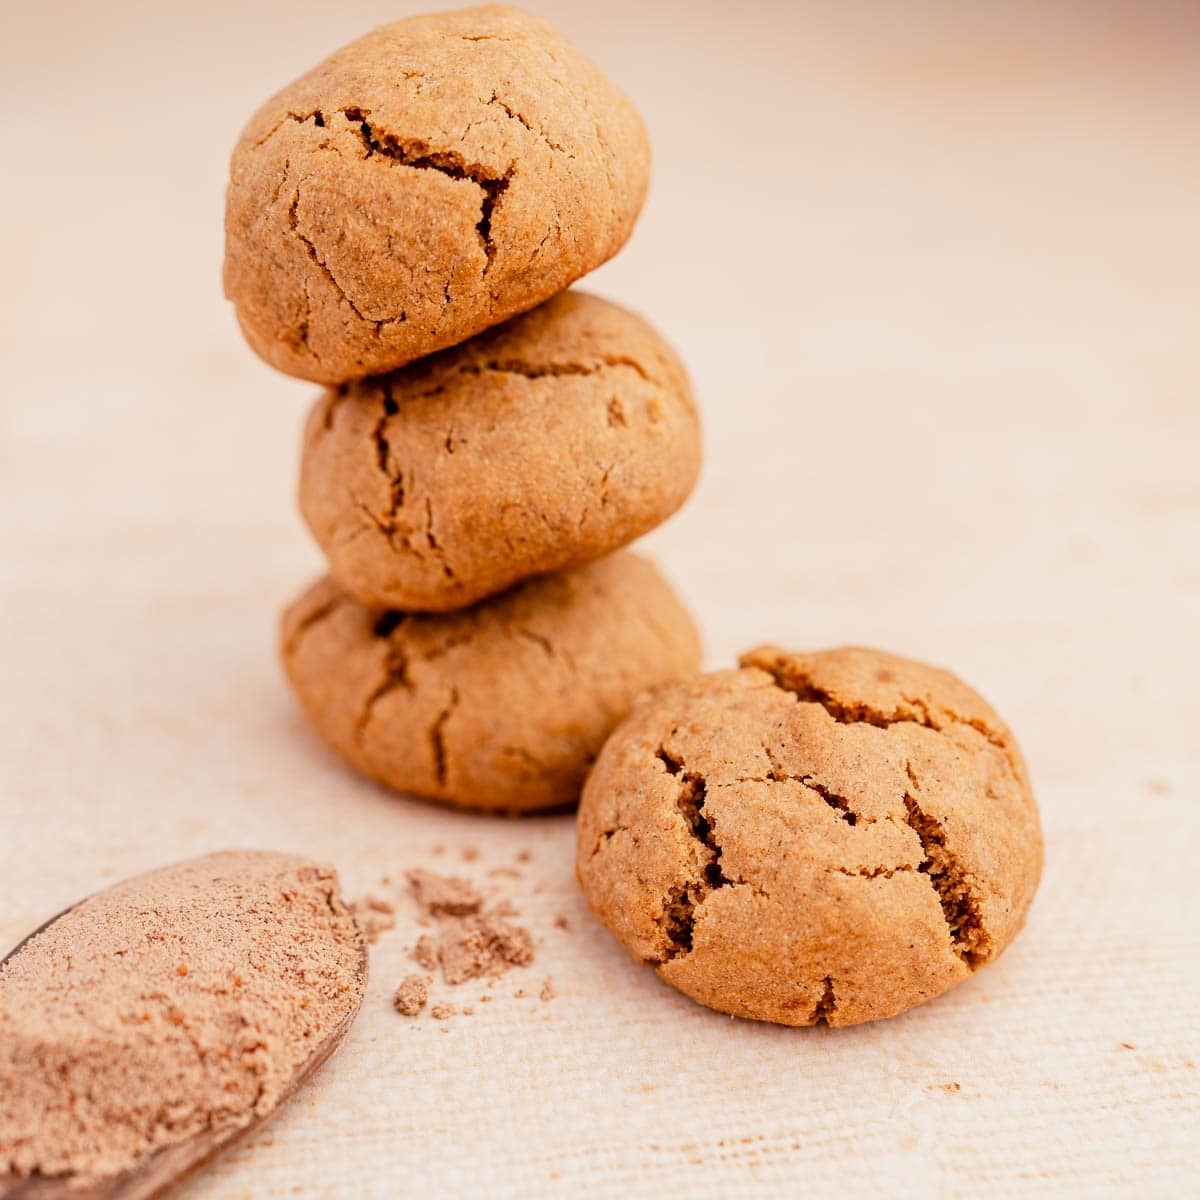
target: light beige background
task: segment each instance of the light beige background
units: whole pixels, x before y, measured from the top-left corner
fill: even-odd
[[[365,1010],[342,1053],[279,1121],[190,1185],[188,1198],[467,1196],[1173,1194],[1195,1186],[1199,1129],[1197,801],[1200,790],[1200,343],[1200,8],[1193,4],[539,2],[627,88],[645,112],[657,152],[654,192],[634,241],[587,285],[646,312],[690,362],[707,421],[708,465],[691,506],[647,541],[703,621],[714,666],[764,637],[803,647],[859,640],[951,665],[988,696],[1018,731],[1033,767],[1047,834],[1047,874],[1025,935],[1001,960],[952,995],[885,1025],[797,1032],[728,1021],[661,987],[589,919],[572,880],[570,817],[511,822],[451,814],[386,794],[342,769],[307,736],[274,662],[275,611],[319,566],[292,503],[300,422],[314,389],[272,374],[242,344],[218,289],[224,164],[243,119],[264,96],[341,42],[409,7],[406,3],[4,3],[0,8],[3,273],[0,277],[0,943],[10,944],[47,916],[107,880],[214,847],[283,847],[331,858],[355,894],[444,848],[443,863],[475,846],[477,878],[530,850],[534,861],[506,885],[539,939],[538,962],[469,1019],[406,1022],[387,1008],[412,929],[379,942]],[[531,998],[549,975],[560,995],[547,1004]]]

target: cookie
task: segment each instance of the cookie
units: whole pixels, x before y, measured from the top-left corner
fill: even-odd
[[[878,651],[853,647],[800,655],[765,646],[742,657],[740,669],[719,671],[665,690],[641,705],[608,741],[586,784],[578,817],[577,873],[594,912],[639,962],[654,964],[661,978],[701,1003],[733,1015],[794,1025],[848,1025],[894,1015],[950,989],[1000,954],[1021,928],[1040,876],[1043,850],[1038,816],[1021,754],[1011,733],[987,703],[951,673]]]
[[[514,8],[489,6],[399,20],[349,44],[274,96],[252,117],[233,152],[226,208],[225,290],[250,345],[268,362],[291,375],[331,384],[388,371],[466,338],[540,303],[613,256],[627,240],[645,198],[649,169],[649,143],[637,111],[609,80],[546,22]]]
[[[316,732],[341,756],[368,776],[399,790],[465,807],[513,812],[548,809],[574,803],[587,770],[608,735],[644,690],[692,675],[699,667],[699,637],[686,610],[651,563],[625,551],[588,565],[531,580],[487,602],[449,614],[419,615],[372,611],[357,603],[329,577],[321,580],[285,611],[282,623],[282,658],[291,683]]]
[[[436,611],[460,608],[527,577],[599,558],[641,535],[678,509],[693,487],[700,464],[700,430],[685,371],[674,354],[642,319],[596,297],[568,291],[503,326],[398,372],[331,391],[318,401],[308,421],[301,469],[300,507],[339,584],[367,606]]]

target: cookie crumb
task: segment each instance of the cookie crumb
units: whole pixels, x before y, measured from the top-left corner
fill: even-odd
[[[374,895],[369,895],[363,899],[351,903],[349,907],[368,942],[375,943],[380,934],[395,927],[396,921],[394,905],[389,901]]]
[[[428,1000],[432,977],[413,974],[406,977],[397,988],[393,1000],[394,1007],[402,1016],[415,1017],[422,1011]]]
[[[428,970],[434,970],[438,963],[437,947],[430,935],[422,935],[418,940],[412,951],[412,958],[421,966]]]
[[[459,916],[477,912],[482,905],[482,898],[476,888],[468,881],[459,877],[439,875],[425,870],[415,869],[408,872],[407,876],[417,902],[427,914],[435,916],[445,914]]]
[[[555,927],[564,931],[570,931],[570,925],[568,919],[562,914],[555,915],[554,922],[553,921]]]
[[[532,938],[527,930],[511,923],[495,913],[486,912],[459,918],[447,918],[442,925],[442,934],[438,948],[438,957],[446,983],[455,985],[474,978],[500,976],[511,966],[525,966],[533,961]]]
[[[464,1006],[461,1013],[465,1016],[469,1016],[474,1015],[475,1010],[473,1006]]]
[[[479,851],[474,847],[468,846],[461,849],[461,856],[464,862],[472,862],[478,859],[479,855]]]
[[[516,856],[516,861],[523,864],[531,861],[533,856],[529,850],[526,849],[519,852]]]
[[[409,954],[426,971],[440,970],[443,982],[453,987],[475,978],[496,979],[515,966],[527,966],[534,961],[534,944],[530,931],[513,920],[517,912],[506,899],[486,908],[480,890],[469,880],[414,868],[406,873],[419,910],[418,923],[432,927],[430,933],[420,935]],[[404,980],[397,990],[395,1003],[400,1012],[402,999],[407,1007],[422,977],[413,975]],[[441,1021],[454,1013],[454,1005],[439,1003],[429,1011],[434,1018]],[[424,976],[420,1006],[428,999],[431,979]],[[487,992],[479,998],[479,1003],[491,1002],[493,995]],[[462,1008],[463,1015],[474,1013],[474,1007]]]
[[[525,989],[517,989],[513,994],[514,998],[520,999],[525,997],[527,993],[526,993]]]
[[[544,1003],[554,999],[558,994],[551,979],[548,976],[543,983],[540,993],[540,998]]]

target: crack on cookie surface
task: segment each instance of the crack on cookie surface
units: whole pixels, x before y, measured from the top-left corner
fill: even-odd
[[[384,476],[388,486],[388,507],[383,514],[368,513],[373,523],[392,541],[396,532],[398,512],[404,506],[406,494],[404,472],[397,464],[393,470],[393,455],[387,432],[388,421],[399,412],[399,406],[394,399],[390,382],[385,379],[380,382],[380,413],[372,430],[372,438],[378,470]]]
[[[663,915],[659,923],[666,937],[667,945],[662,961],[669,961],[687,954],[692,950],[696,909],[713,891],[731,885],[721,866],[721,848],[713,826],[704,811],[707,794],[707,782],[701,774],[687,770],[684,763],[671,755],[663,745],[655,753],[668,775],[678,780],[679,788],[675,802],[691,836],[703,846],[707,859],[700,878],[672,886],[663,902]]]
[[[887,711],[862,701],[851,701],[839,698],[830,691],[817,685],[801,665],[780,654],[769,657],[759,651],[753,651],[740,657],[739,666],[756,668],[770,675],[777,687],[795,696],[798,702],[819,704],[839,724],[867,724],[885,729],[898,724],[915,724],[938,733],[945,733],[948,726],[959,725],[972,729],[1002,753],[1016,780],[1022,778],[1009,738],[980,718],[963,716],[944,706],[936,713],[924,698],[901,694],[899,705]]]
[[[434,522],[432,496],[426,495],[425,500],[426,519],[425,532],[425,538],[429,549],[441,563],[444,576],[449,580],[455,580],[456,573],[448,561],[445,551],[434,532]]]
[[[856,826],[859,820],[859,815],[849,801],[816,779],[812,773],[796,774],[787,772],[780,766],[774,753],[769,745],[764,745],[764,750],[771,765],[771,770],[760,780],[740,780],[740,782],[794,782],[814,792],[849,826]]]
[[[927,876],[941,906],[954,952],[974,972],[992,957],[992,940],[985,927],[977,895],[962,864],[949,848],[944,827],[936,818],[924,811],[910,791],[904,797],[907,823],[920,840],[923,858],[917,870]],[[910,779],[916,782],[909,766]]]
[[[553,151],[564,154],[568,158],[574,159],[575,155],[568,151],[566,147],[552,140],[541,127],[534,124],[524,114],[499,96],[494,89],[490,98],[486,105],[498,107],[511,119],[517,122],[543,142]]]
[[[340,110],[348,122],[358,125],[358,132],[366,149],[366,159],[378,155],[414,169],[435,171],[451,179],[475,184],[481,190],[480,215],[476,228],[486,259],[482,275],[486,275],[498,250],[492,236],[492,224],[497,207],[515,172],[515,165],[511,165],[503,172],[466,160],[457,152],[434,149],[424,138],[405,139],[395,133],[381,130],[369,123],[370,110],[351,105]]]
[[[459,363],[434,386],[415,395],[413,399],[424,399],[440,395],[452,388],[459,379],[490,374],[518,376],[530,380],[576,376],[584,377],[598,375],[617,368],[628,368],[648,383],[656,383],[640,362],[630,357],[612,354],[595,356],[591,361],[570,360],[533,363],[519,357],[493,358]]]
[[[304,615],[289,633],[286,639],[283,650],[285,657],[295,653],[306,634],[334,614],[337,609],[350,601],[345,594],[338,594],[320,604]]]
[[[448,703],[439,714],[430,728],[429,735],[433,761],[435,779],[440,789],[445,787],[448,774],[448,760],[445,739],[445,726],[459,703],[459,692],[455,686],[451,691]]]
[[[358,306],[320,254],[315,244],[302,230],[298,212],[301,194],[300,186],[293,188],[293,195],[288,210],[287,219],[290,232],[305,248],[310,258],[336,293],[341,301],[345,303],[360,321],[372,326],[377,336],[383,326],[407,321],[407,313],[402,310],[397,316],[377,319],[367,316]],[[301,342],[319,364],[320,358],[309,340],[309,319],[310,313],[306,313],[298,333]],[[311,310],[311,299],[306,292],[306,299]]]
[[[809,1023],[811,1025],[830,1025],[836,1012],[836,997],[832,977],[826,976],[823,983],[823,990],[812,1012]]]
[[[390,635],[405,622],[406,614],[395,612],[381,614],[373,628],[375,637],[388,639],[389,643],[382,679],[366,698],[355,722],[354,733],[355,740],[361,744],[364,739],[376,706],[385,696],[400,688],[412,692],[414,687],[409,671],[409,658],[402,644]]]

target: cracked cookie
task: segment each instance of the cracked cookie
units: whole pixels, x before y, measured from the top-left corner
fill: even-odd
[[[300,508],[339,583],[368,607],[442,611],[460,608],[524,578],[599,558],[648,531],[680,507],[693,487],[700,464],[700,427],[685,371],[676,356],[647,324],[630,312],[585,293],[566,292],[498,328],[393,374],[331,390],[317,402],[308,420],[300,478]]]
[[[575,803],[586,772],[610,732],[644,690],[691,676],[699,668],[700,644],[691,617],[652,563],[625,551],[582,567],[533,579],[489,601],[453,613],[428,615],[373,611],[357,603],[329,577],[319,581],[285,611],[282,621],[282,660],[291,683],[316,732],[338,754],[367,775],[393,788],[460,806],[501,811],[536,811]]]
[[[694,1000],[732,1015],[793,1025],[846,1025],[891,1016],[947,991],[997,956],[1021,929],[1040,876],[1043,840],[1025,766],[1013,735],[986,702],[949,672],[871,649],[844,648],[806,655],[764,646],[743,656],[740,669],[719,671],[661,691],[641,704],[608,741],[585,786],[578,818],[577,873],[594,912],[635,957]]]
[[[544,21],[514,8],[489,6],[399,20],[350,43],[274,96],[250,120],[233,153],[226,208],[225,288],[248,342],[265,361],[292,375],[331,384],[384,372],[459,342],[545,300],[613,256],[627,240],[645,197],[651,155],[639,114],[603,73]]]

